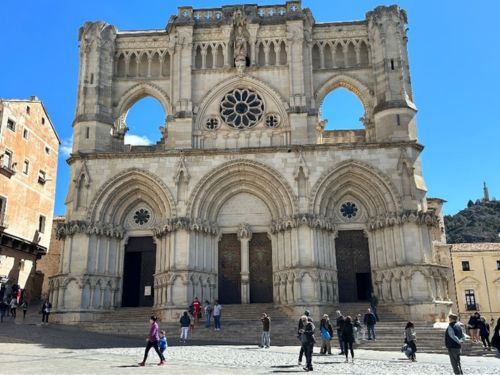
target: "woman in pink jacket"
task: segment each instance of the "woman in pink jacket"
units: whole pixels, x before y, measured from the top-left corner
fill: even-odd
[[[139,366],[145,366],[145,362],[146,362],[149,350],[153,347],[158,355],[160,359],[160,363],[158,363],[158,366],[161,366],[165,364],[165,359],[159,348],[159,328],[157,322],[157,317],[153,314],[150,319],[150,325],[151,323],[150,332],[148,338],[146,339],[147,343],[144,356],[143,361],[139,363]]]

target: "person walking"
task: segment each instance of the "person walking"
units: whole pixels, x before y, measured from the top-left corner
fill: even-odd
[[[494,333],[491,341],[491,345],[496,349],[497,353],[496,352],[497,357],[500,357],[500,318],[498,318],[497,322],[494,328]]]
[[[468,322],[468,326],[472,342],[474,343],[478,343],[479,341],[479,329],[480,313],[476,311],[475,313],[471,315]]]
[[[312,361],[312,357],[314,345],[316,341],[314,337],[315,327],[311,319],[309,321],[307,316],[303,315],[301,318],[303,328],[299,331],[301,335],[301,341],[306,359],[306,365],[303,369],[306,371],[313,371]]]
[[[373,292],[371,292],[370,301],[370,306],[372,311],[376,318],[377,323],[379,320],[378,314],[377,313],[378,299]]]
[[[343,329],[345,321],[345,319],[340,310],[337,310],[336,313],[337,314],[336,323],[337,336],[339,343],[340,348],[340,352],[339,355],[343,355],[345,352],[345,348],[343,343],[342,334]]]
[[[166,335],[166,332],[163,330],[161,330],[159,336],[159,347],[161,354],[163,354],[168,346]]]
[[[157,318],[154,314],[150,318],[150,330],[148,338],[146,339],[147,343],[144,355],[143,361],[138,364],[142,367],[146,365],[145,364],[150,350],[153,346],[160,359],[158,366],[161,366],[165,364],[165,359],[159,348],[159,328],[157,322]]]
[[[262,313],[261,317],[261,321],[263,325],[263,330],[261,336],[261,343],[260,347],[263,348],[269,348],[270,346],[270,318],[266,313]]]
[[[320,326],[320,330],[322,342],[320,353],[321,354],[325,355],[326,354],[331,355],[331,341],[333,337],[333,328],[330,322],[328,314],[324,314],[322,320],[321,318]]]
[[[27,300],[23,300],[23,302],[22,302],[20,307],[22,308],[23,314],[23,320],[27,319],[26,318],[27,311],[28,307],[28,302]]]
[[[461,348],[464,337],[462,330],[457,324],[458,316],[454,314],[449,314],[449,325],[445,333],[445,345],[448,351],[449,356],[452,367],[455,374],[463,374],[461,366],[460,359]]]
[[[486,321],[484,317],[481,317],[479,321],[479,332],[481,340],[483,344],[483,348],[486,350],[491,350],[491,343],[489,338],[490,334],[490,326]]]
[[[354,335],[354,327],[353,325],[351,316],[347,316],[345,319],[343,328],[342,333],[342,338],[344,347],[344,351],[346,359],[345,361],[347,364],[348,360],[348,354],[350,350],[352,363],[354,363],[354,355],[353,344],[355,340]]]
[[[372,309],[368,307],[367,312],[364,316],[364,324],[366,325],[368,334],[368,340],[372,340],[372,336],[374,341],[376,341],[375,328],[376,323],[377,321],[375,316],[371,310]]]
[[[206,328],[210,328],[211,326],[211,320],[213,308],[211,304],[207,299],[205,302],[204,310],[205,320],[205,324]]]
[[[45,301],[42,305],[41,311],[42,315],[42,324],[48,324],[48,321],[52,306],[52,304],[47,300],[45,300]]]
[[[194,322],[198,322],[199,319],[201,315],[201,304],[198,298],[199,297],[195,297],[192,303],[193,309],[193,314]]]
[[[302,363],[302,359],[305,353],[305,347],[302,343],[302,336],[304,329],[304,324],[301,316],[299,319],[298,325],[298,329],[297,334],[298,332],[298,338],[301,342],[301,346],[299,354],[298,363],[300,367]],[[310,313],[307,309],[306,311],[305,309],[304,316],[306,316],[307,320],[312,322],[312,318],[310,317]]]
[[[222,311],[222,307],[219,303],[219,301],[215,300],[214,309],[214,323],[215,329],[216,331],[220,331],[220,320]]]
[[[191,320],[188,314],[188,311],[184,311],[184,312],[179,321],[181,325],[180,341],[184,342],[185,344],[188,337],[188,333],[190,328],[191,322]]]
[[[408,348],[412,351],[409,355],[409,359],[414,362],[416,361],[416,354],[415,354],[417,350],[416,343],[416,337],[415,328],[413,323],[409,321],[406,325],[405,327],[404,336],[405,337],[404,341],[408,346]]]
[[[0,323],[3,323],[4,318],[9,307],[4,301],[3,299],[0,299]]]
[[[360,340],[363,332],[361,320],[361,315],[359,314],[354,318],[353,322],[354,330],[355,343],[358,344],[360,343]]]
[[[12,297],[10,303],[10,310],[11,318],[15,319],[17,314],[16,312],[17,310],[17,299],[14,297]]]

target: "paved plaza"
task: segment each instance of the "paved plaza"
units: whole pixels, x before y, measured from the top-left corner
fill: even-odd
[[[174,373],[181,374],[201,373],[206,374],[247,374],[300,373],[305,372],[297,364],[297,354],[299,349],[295,337],[291,337],[290,346],[267,349],[260,349],[255,346],[225,346],[194,342],[180,347],[177,339],[169,335],[169,347],[166,352],[167,366],[158,367],[156,354],[151,351],[146,368],[141,368],[136,365],[142,358],[145,341],[139,338],[99,334],[80,331],[74,327],[50,325],[41,326],[32,321],[22,324],[8,321],[0,325],[0,360],[2,373],[9,374],[98,374],[102,375],[139,373],[144,374]],[[354,364],[344,362],[344,357],[339,355],[325,356],[315,355],[313,359],[314,371],[320,373],[355,374],[452,374],[447,355],[418,353],[417,363],[409,363],[400,352],[380,352],[365,350],[357,350]],[[465,374],[499,374],[500,360],[496,358],[470,357],[461,357]],[[316,353],[320,350],[315,348]]]

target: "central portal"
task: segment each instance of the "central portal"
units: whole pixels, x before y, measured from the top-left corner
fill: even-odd
[[[238,239],[236,234],[223,234],[219,244],[218,276],[219,292],[218,290],[219,302],[223,304],[241,304],[241,257],[240,242]]]
[[[368,241],[362,230],[351,230],[349,231],[339,231],[335,243],[336,256],[338,276],[339,302],[353,302],[369,300],[372,289],[371,280],[371,271]]]
[[[123,278],[123,284],[122,307],[153,306],[154,296],[154,283],[153,283],[155,268],[155,263],[156,245],[151,237],[130,237],[125,248]]]
[[[272,247],[271,242],[266,233],[254,233],[249,244],[250,294],[250,303],[269,303],[273,302],[272,266]]]
[[[223,234],[219,243],[218,277],[219,287],[218,293],[220,302],[224,304],[257,303],[273,303],[272,263],[272,244],[266,233],[253,233],[250,240],[238,238],[237,234]],[[248,267],[248,271],[245,271],[245,263]]]

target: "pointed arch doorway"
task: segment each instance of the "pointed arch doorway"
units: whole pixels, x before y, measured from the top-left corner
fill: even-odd
[[[124,258],[122,293],[122,307],[153,306],[154,298],[154,279],[156,252],[156,246],[152,236],[146,236],[142,237],[130,237],[125,247]]]

